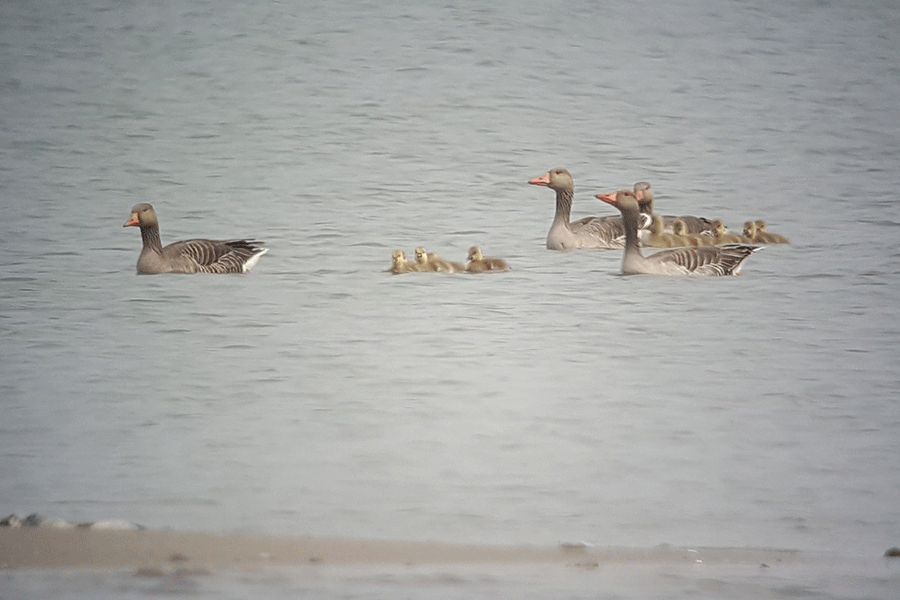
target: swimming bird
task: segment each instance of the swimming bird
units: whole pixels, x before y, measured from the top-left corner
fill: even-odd
[[[479,246],[474,246],[469,249],[467,260],[469,261],[466,270],[470,272],[482,272],[492,270],[509,270],[509,265],[503,258],[483,258],[482,251]]]
[[[679,218],[674,220],[672,225],[673,229],[673,233],[685,242],[681,245],[697,247],[714,245],[714,238],[710,235],[695,233],[688,233],[686,223]]]
[[[607,217],[586,217],[574,222],[569,222],[574,194],[574,183],[571,174],[564,168],[555,168],[542,175],[530,180],[529,184],[548,187],[556,192],[556,213],[547,237],[547,248],[553,250],[568,250],[580,248],[594,248],[609,249],[622,248],[624,244],[624,230],[620,220]]]
[[[436,254],[427,252],[424,247],[419,247],[415,249],[416,263],[420,271],[452,272],[459,271],[466,271],[465,267],[460,263],[445,260],[441,258]]]
[[[269,249],[260,247],[261,242],[241,239],[223,240],[194,239],[175,242],[163,247],[161,243],[158,220],[154,208],[149,203],[141,203],[133,206],[130,218],[122,226],[140,226],[143,245],[137,264],[137,274],[186,273],[247,273]]]
[[[655,214],[651,218],[651,223],[646,236],[642,236],[643,245],[656,248],[669,248],[685,246],[684,240],[678,236],[672,233],[665,232],[662,216]]]
[[[758,231],[756,225],[754,221],[746,221],[744,224],[743,235],[746,239],[753,243],[765,243],[759,238]]]
[[[628,190],[597,194],[598,198],[618,208],[622,215],[625,226],[626,241],[621,271],[623,275],[640,274],[685,275],[691,274],[702,275],[739,275],[743,261],[759,247],[741,244],[731,244],[719,246],[675,248],[661,251],[646,257],[642,255],[638,242],[638,231],[639,209],[637,199],[634,193]]]
[[[419,271],[419,266],[413,263],[408,262],[407,257],[405,252],[401,250],[395,250],[392,254],[392,264],[390,268],[385,271],[396,274]]]
[[[714,219],[711,224],[713,228],[712,231],[715,244],[736,243],[741,243],[747,241],[741,235],[729,232],[721,219]]]
[[[667,232],[672,232],[674,221],[680,219],[685,223],[685,229],[687,233],[701,233],[712,230],[711,221],[704,217],[698,217],[690,215],[677,216],[673,215],[662,215],[664,227]],[[641,206],[641,213],[655,214],[654,209],[654,197],[652,187],[648,182],[643,181],[634,184],[634,193]]]
[[[764,243],[789,244],[789,240],[784,236],[776,233],[770,232],[767,230],[766,222],[761,219],[755,221],[757,234]]]

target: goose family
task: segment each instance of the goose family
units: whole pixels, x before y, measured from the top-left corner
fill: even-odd
[[[166,246],[162,246],[157,215],[152,205],[147,203],[141,203],[133,206],[130,218],[124,223],[123,227],[136,226],[140,228],[143,246],[137,262],[137,274],[185,273],[248,273],[268,249],[260,246],[260,242],[242,239],[222,240],[194,239],[175,242]]]
[[[621,270],[623,275],[642,274],[681,275],[739,275],[743,262],[759,247],[743,244],[731,244],[715,246],[675,248],[661,251],[646,257],[642,255],[638,240],[639,210],[638,200],[634,193],[628,190],[621,191],[597,194],[596,197],[616,207],[621,213],[625,228],[625,245]]]
[[[652,185],[645,181],[635,183],[633,189],[597,194],[598,198],[618,209],[619,214],[570,220],[574,191],[572,174],[565,168],[558,167],[528,181],[532,185],[548,187],[556,193],[556,212],[545,242],[550,250],[567,250],[580,248],[623,249],[622,274],[639,273],[721,275],[739,274],[743,261],[759,248],[758,244],[790,244],[786,237],[768,231],[762,219],[745,221],[742,236],[729,232],[722,221],[687,215],[679,217],[655,214],[653,210],[654,196]],[[247,239],[212,240],[199,238],[179,241],[162,246],[157,215],[152,205],[141,203],[134,206],[124,226],[135,226],[141,229],[142,245],[136,268],[137,274],[184,273],[248,273],[268,250],[258,241]],[[384,271],[396,274],[411,272],[461,272],[476,273],[507,270],[510,265],[502,258],[485,258],[479,245],[469,248],[466,264],[446,260],[421,246],[416,248],[413,263],[401,249],[393,252],[391,266]],[[641,245],[665,249],[646,257],[640,252]]]
[[[469,250],[467,259],[468,263],[466,270],[474,273],[499,270],[509,270],[508,262],[501,258],[487,258],[483,257],[481,248],[477,246],[473,246]]]

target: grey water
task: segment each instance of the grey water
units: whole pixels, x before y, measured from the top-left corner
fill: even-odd
[[[889,2],[640,1],[624,3],[491,1],[298,3],[59,1],[0,2],[0,511],[84,520],[121,517],[150,527],[452,542],[551,545],[564,540],[643,547],[659,544],[791,548],[877,556],[900,541],[900,210],[896,201],[900,152],[900,5]],[[620,277],[618,251],[551,252],[543,245],[554,211],[553,192],[526,183],[556,165],[570,169],[577,184],[573,218],[611,212],[593,194],[651,181],[659,212],[720,217],[732,230],[757,217],[793,242],[755,253],[735,278]],[[140,236],[122,225],[137,202],[154,203],[164,243],[192,237],[262,239],[271,250],[248,276],[135,276]],[[457,262],[475,245],[510,262],[512,271],[482,275],[386,274],[392,250],[423,246]]]

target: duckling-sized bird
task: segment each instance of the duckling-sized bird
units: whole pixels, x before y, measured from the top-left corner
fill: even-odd
[[[666,248],[681,247],[686,245],[684,240],[680,237],[672,233],[665,232],[663,219],[661,215],[653,214],[651,222],[647,235],[642,236],[643,245],[656,248]]]
[[[712,231],[714,240],[716,245],[731,243],[741,243],[746,240],[741,235],[729,232],[721,219],[716,219],[712,221]]]
[[[395,250],[392,254],[392,266],[385,271],[396,274],[419,271],[420,269],[418,265],[413,263],[408,262],[407,257],[405,252],[401,250]]]
[[[137,274],[188,273],[247,273],[269,249],[260,246],[261,242],[242,239],[222,240],[194,239],[175,242],[163,247],[161,243],[158,220],[153,205],[146,203],[139,203],[132,208],[131,215],[123,226],[138,226],[141,232],[143,246],[137,262]]]
[[[681,245],[695,247],[710,246],[714,245],[714,240],[712,236],[698,233],[688,233],[686,223],[680,218],[673,220],[673,233],[685,242]]]
[[[638,241],[639,206],[635,194],[627,189],[614,192],[597,194],[598,198],[618,208],[622,215],[625,226],[626,241],[621,270],[623,275],[642,274],[683,275],[739,275],[743,261],[759,248],[743,244],[731,244],[716,246],[676,248],[661,251],[646,257],[642,255]]]
[[[765,243],[759,238],[758,231],[756,225],[754,221],[746,221],[744,224],[743,235],[746,240],[752,243]]]
[[[764,243],[785,244],[790,244],[789,240],[784,236],[776,233],[770,232],[767,230],[766,222],[761,219],[755,221],[757,235]]]
[[[466,269],[469,272],[478,273],[488,271],[494,271],[509,270],[509,265],[503,258],[483,258],[482,251],[479,246],[474,246],[469,249],[467,258],[468,262]]]
[[[417,267],[422,271],[446,272],[450,273],[458,271],[465,271],[465,266],[460,263],[445,260],[441,258],[435,253],[428,253],[424,247],[418,247],[415,251]]]

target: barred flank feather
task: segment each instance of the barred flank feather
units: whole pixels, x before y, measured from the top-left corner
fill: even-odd
[[[247,240],[227,240],[221,241],[196,239],[184,242],[183,254],[191,258],[197,265],[197,272],[216,273],[241,273],[249,271],[261,255],[269,250],[259,247],[260,242]]]

